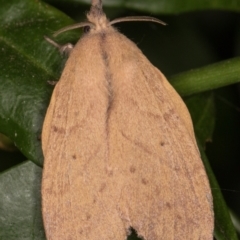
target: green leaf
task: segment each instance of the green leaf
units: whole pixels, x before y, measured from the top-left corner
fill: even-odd
[[[218,181],[223,194],[226,201],[232,212],[239,215],[239,204],[240,200],[239,187],[239,164],[240,154],[239,150],[240,136],[240,129],[239,120],[240,116],[239,107],[239,93],[235,86],[229,86],[215,91],[216,120],[216,124],[212,143],[207,144],[207,150],[206,152]],[[219,212],[220,219],[225,219],[224,215]],[[218,187],[216,190],[214,187],[213,191],[217,191]]]
[[[188,0],[170,0],[166,1],[160,0],[127,0],[129,1],[123,0],[103,0],[104,6],[114,7],[129,8],[152,13],[164,13],[173,14],[191,11],[197,10],[210,9],[220,9],[225,10],[240,11],[240,0],[218,0],[212,1],[194,0],[196,1]],[[70,3],[68,2],[77,3],[90,3],[90,0],[58,0],[57,3]],[[47,2],[54,4],[57,0],[48,0]]]
[[[185,102],[188,108],[191,115],[194,127],[195,132],[202,146],[205,146],[206,141],[211,141],[215,125],[215,113],[214,98],[214,94],[211,92],[207,92],[205,93],[192,96],[185,99]]]
[[[187,96],[198,93],[211,90],[232,84],[240,82],[240,57],[227,60],[197,69],[192,70],[178,74],[170,78],[171,83],[179,93],[182,96]]]
[[[30,161],[27,161],[22,164],[15,167],[5,172],[0,174],[0,190],[1,194],[0,201],[0,239],[13,240],[21,239],[28,240],[45,240],[45,234],[43,228],[41,213],[40,194],[40,189],[42,169]]]
[[[9,138],[4,135],[0,133],[0,149],[2,149],[6,151],[12,151],[17,150],[17,149]]]

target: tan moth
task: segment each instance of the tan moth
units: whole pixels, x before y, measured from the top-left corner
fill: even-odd
[[[190,115],[184,103],[159,70],[152,65],[135,44],[111,26],[116,22],[136,20],[162,22],[151,17],[130,17],[108,21],[102,10],[101,0],[92,0],[92,7],[87,15],[88,21],[61,29],[56,34],[79,27],[89,27],[88,32],[83,35],[71,52],[61,77],[54,90],[44,122],[42,133],[42,147],[44,155],[44,166],[42,184],[42,211],[46,235],[48,240],[122,240],[126,239],[131,227],[135,229],[138,235],[146,240],[172,239],[185,240],[213,239],[213,216],[211,191],[196,143]]]

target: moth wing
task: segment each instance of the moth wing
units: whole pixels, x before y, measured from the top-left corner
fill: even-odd
[[[55,87],[49,107],[44,122],[42,134],[42,145],[44,156],[44,166],[42,184],[42,208],[44,224],[47,239],[73,239],[83,240],[112,239],[121,240],[125,238],[126,232],[124,225],[115,207],[115,200],[119,194],[116,181],[111,174],[111,170],[108,166],[108,143],[106,121],[106,117],[109,105],[109,94],[107,88],[104,61],[103,61],[101,49],[97,47],[99,43],[99,36],[82,38],[73,50],[67,62],[60,80]]]
[[[213,239],[213,217],[211,191],[201,158],[195,141],[191,118],[185,105],[160,71],[153,66],[133,43],[122,35],[109,35],[106,41],[106,45],[109,53],[110,68],[112,73],[113,102],[109,112],[109,154],[110,164],[120,183],[124,182],[120,195],[116,202],[116,206],[127,230],[131,225],[145,240],[174,239]]]

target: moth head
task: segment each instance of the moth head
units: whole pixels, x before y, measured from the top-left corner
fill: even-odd
[[[110,27],[109,22],[105,14],[102,9],[102,1],[100,0],[92,0],[92,3],[91,8],[88,14],[87,13],[87,18],[89,22],[88,28],[90,28],[89,31],[100,31],[108,27],[109,25]]]
[[[113,21],[109,21],[106,16],[102,9],[102,0],[92,0],[91,8],[87,15],[87,19],[88,21],[71,25],[63,28],[54,33],[54,36],[58,36],[57,35],[66,31],[78,28],[83,28],[85,33],[102,31],[103,30],[107,28],[116,23],[130,21],[146,21],[155,22],[159,24],[166,25],[164,22],[156,18],[151,17],[147,16],[133,16],[114,19]]]

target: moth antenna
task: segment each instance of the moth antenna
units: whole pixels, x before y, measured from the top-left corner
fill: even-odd
[[[156,18],[147,16],[129,16],[127,17],[117,18],[109,22],[111,23],[108,24],[112,25],[116,23],[122,22],[133,21],[142,21],[155,22],[163,25],[167,25],[166,23]]]
[[[81,22],[83,23],[78,23],[68,26],[65,27],[60,29],[53,34],[54,38],[55,37],[60,34],[67,31],[75,29],[80,28],[87,26],[94,27],[94,24],[93,24],[89,22]]]

